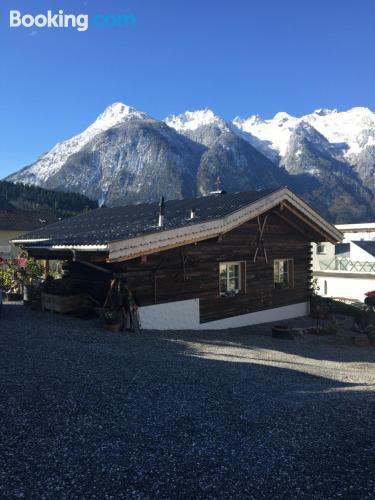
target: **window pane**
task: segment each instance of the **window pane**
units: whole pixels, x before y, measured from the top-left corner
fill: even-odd
[[[231,290],[239,290],[239,278],[237,277],[233,277],[235,278],[229,278],[228,283],[228,289]]]
[[[279,259],[274,261],[274,282],[276,287],[278,288],[283,287],[281,288],[288,287],[290,283],[289,262],[287,259]]]
[[[239,291],[241,287],[240,272],[240,264],[235,263],[235,264],[228,263],[228,264],[221,263],[219,266],[219,277],[220,291],[221,293]]]
[[[280,260],[275,260],[274,263],[274,282],[276,283],[280,283],[281,281],[281,264],[282,264]]]
[[[227,266],[222,264],[220,264],[220,279],[226,279],[227,273]]]
[[[240,287],[239,278],[240,273],[238,264],[230,264],[228,267],[228,289],[231,290],[239,290]]]
[[[220,264],[219,269],[220,290],[220,292],[224,292],[227,291],[227,266],[224,264]]]
[[[230,264],[229,266],[228,264],[229,274],[229,278],[234,278],[239,276],[239,265],[237,264]]]

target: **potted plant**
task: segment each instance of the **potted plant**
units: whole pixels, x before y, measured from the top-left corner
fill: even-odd
[[[33,303],[38,303],[38,307],[33,307],[40,309],[41,295],[40,286],[42,278],[43,272],[43,267],[40,261],[33,259],[28,259],[27,265],[21,272],[21,276],[23,288],[23,296],[24,304],[33,306]]]
[[[112,332],[119,332],[121,329],[121,320],[119,312],[115,310],[108,310],[104,312],[103,319],[104,327],[108,330]]]
[[[7,262],[5,266],[1,268],[0,273],[0,288],[2,288],[6,291],[5,295],[8,301],[17,301],[22,299],[21,288],[22,287],[20,272],[11,262]]]

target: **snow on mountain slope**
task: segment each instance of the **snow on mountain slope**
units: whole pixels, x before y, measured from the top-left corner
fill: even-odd
[[[375,113],[364,107],[355,107],[347,111],[339,112],[336,110],[317,110],[313,113],[302,118],[309,123],[325,137],[329,142],[333,143],[344,144],[347,156],[360,153],[365,147],[375,145]]]
[[[9,177],[10,181],[22,182],[26,184],[41,185],[59,170],[69,157],[78,152],[98,134],[128,120],[144,118],[150,117],[146,113],[140,112],[133,108],[121,103],[114,103],[105,109],[105,110],[84,132],[54,146],[50,151],[43,155],[31,165],[18,172],[14,175]]]
[[[168,117],[164,120],[167,125],[186,137],[205,146],[210,147],[214,144],[216,140],[224,134],[229,133],[233,127],[232,123],[227,123],[224,119],[214,114],[214,112],[208,109],[193,111],[188,111],[180,115],[173,115]]]
[[[246,119],[242,119],[238,117],[233,120],[233,124],[241,130],[254,136],[259,140],[268,144],[270,151],[269,156],[273,159],[278,155],[283,156],[286,151],[290,137],[295,130],[297,125],[303,120],[292,116],[284,112],[279,112],[271,119],[265,120],[257,115],[253,115]]]
[[[216,115],[215,115],[213,111],[209,109],[203,109],[205,110],[190,111],[186,111],[185,113],[178,115],[171,115],[165,119],[165,123],[179,132],[183,132],[188,130],[193,131],[200,127],[210,125],[214,125],[224,130],[224,129],[228,128],[226,123],[223,119]]]
[[[192,197],[196,192],[196,174],[204,147],[178,133],[163,122],[122,104],[116,104],[109,107],[86,131],[70,140],[58,145],[32,165],[11,176],[8,180],[15,182],[38,185],[61,191],[69,191],[81,193],[108,205],[145,201],[154,201],[162,195],[172,198]]]
[[[300,117],[295,117],[283,112],[277,113],[274,118],[265,120],[256,115],[251,116],[246,119],[236,118],[232,121],[238,128],[254,136],[259,140],[269,144],[271,151],[282,157],[286,154],[288,143],[292,135],[300,124],[305,122],[312,126],[332,144],[337,145],[337,151],[341,148],[343,156],[348,156],[361,153],[365,147],[375,145],[375,113],[365,107],[355,107],[347,111],[341,112],[335,110],[319,109],[308,115]]]

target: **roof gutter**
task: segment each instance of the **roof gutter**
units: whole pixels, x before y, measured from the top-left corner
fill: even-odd
[[[54,251],[62,251],[66,250],[73,251],[86,252],[84,251],[91,252],[104,252],[108,251],[108,245],[50,245],[52,246],[46,245],[33,245],[28,247],[27,243],[31,243],[31,242],[19,240],[18,241],[12,240],[11,242],[18,245],[22,245],[31,249],[45,250]]]

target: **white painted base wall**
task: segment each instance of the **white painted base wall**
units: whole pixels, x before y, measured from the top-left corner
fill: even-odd
[[[141,307],[139,309],[139,315],[142,329],[161,330],[184,330],[199,329],[199,299],[180,301]]]
[[[142,307],[139,308],[140,321],[142,329],[159,330],[215,330],[233,328],[289,319],[308,315],[310,311],[310,306],[309,302],[305,302],[241,315],[210,322],[200,324],[199,299],[192,300],[180,301]]]

